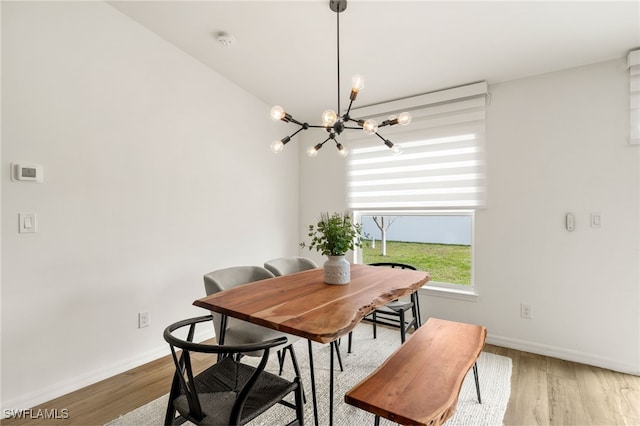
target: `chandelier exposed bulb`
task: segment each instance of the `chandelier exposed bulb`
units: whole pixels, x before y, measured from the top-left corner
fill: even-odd
[[[393,155],[400,155],[402,152],[402,150],[400,146],[396,144],[393,144],[390,140],[386,139],[384,139],[384,144],[391,150]]]
[[[358,92],[364,88],[364,78],[360,75],[354,75],[352,78],[352,88],[350,96],[350,100],[353,101],[356,99]]]
[[[342,144],[338,143],[336,144],[338,151],[339,154],[344,157],[348,156],[349,152],[348,151]]]
[[[376,133],[378,129],[378,124],[375,120],[371,119],[367,119],[369,120],[364,121],[363,126],[362,124],[363,130],[366,134],[371,135]]]
[[[307,150],[307,155],[310,157],[315,157],[320,149],[323,147],[322,143],[319,143],[314,146],[310,146]]]
[[[393,115],[388,118],[388,119],[381,124],[386,125],[394,126],[398,124],[403,125],[407,125],[411,123],[412,118],[411,114],[407,112],[403,112],[398,116]]]
[[[411,123],[412,118],[411,114],[407,112],[404,112],[400,114],[398,118],[398,123],[401,125],[407,125]]]
[[[283,138],[284,139],[273,141],[270,147],[272,152],[277,154],[277,153],[281,152],[284,148],[284,146],[292,139],[288,136],[287,136]]]
[[[270,148],[273,153],[280,153],[284,148],[284,144],[279,140],[275,140],[277,141],[272,142]]]
[[[331,110],[327,109],[329,110],[325,110],[322,114],[322,122],[324,126],[332,126],[337,120],[337,115],[335,111]]]
[[[359,75],[354,75],[352,78],[352,90],[358,92],[364,88],[365,82],[363,76]]]
[[[271,112],[271,118],[274,120],[282,120],[285,116],[286,114],[284,110],[281,106],[275,105],[277,106],[272,107]]]

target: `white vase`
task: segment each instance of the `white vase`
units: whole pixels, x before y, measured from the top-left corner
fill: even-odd
[[[350,263],[345,259],[345,255],[340,256],[328,256],[329,259],[323,264],[324,278],[324,282],[328,284],[341,285],[348,284],[350,281]]]

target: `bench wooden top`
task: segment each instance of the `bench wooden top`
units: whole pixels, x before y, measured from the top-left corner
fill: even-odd
[[[363,318],[374,310],[399,297],[413,293],[429,281],[430,277],[428,272],[355,264],[351,264],[351,282],[346,285],[331,285],[323,283],[323,270],[319,268],[242,285],[206,297],[195,301],[194,305],[259,325],[323,343],[331,342],[352,330]]]
[[[345,394],[345,402],[400,424],[425,425],[440,425],[454,414],[461,386],[466,374],[476,361],[484,345],[486,337],[486,327],[461,323],[431,318],[421,327],[375,371]]]

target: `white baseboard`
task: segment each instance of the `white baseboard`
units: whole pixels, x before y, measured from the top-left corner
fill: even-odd
[[[624,373],[640,376],[640,365],[626,364],[610,358],[596,356],[586,353],[558,347],[501,336],[493,335],[489,333],[487,337],[487,343],[499,346],[537,354],[574,362],[585,364],[608,369]]]
[[[166,343],[161,345],[135,357],[114,364],[88,374],[72,378],[64,382],[3,402],[0,408],[4,414],[4,409],[28,409],[84,387],[124,372],[167,355],[169,351]],[[623,363],[612,359],[594,356],[586,353],[507,337],[488,334],[487,343],[499,346],[585,364],[591,365],[616,371],[640,376],[640,366]],[[196,335],[195,341],[202,341],[212,337],[210,331]],[[53,408],[66,408],[64,407],[49,407]]]
[[[155,360],[170,354],[169,345],[163,341],[160,345],[144,353],[94,371],[89,374],[85,374],[51,386],[2,402],[0,409],[4,416],[5,410],[28,409],[85,387]],[[193,341],[204,341],[214,336],[211,331],[197,333]],[[46,407],[51,409],[56,408],[61,409],[67,407]]]

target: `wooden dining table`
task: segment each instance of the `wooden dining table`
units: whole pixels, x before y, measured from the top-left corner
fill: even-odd
[[[323,270],[319,268],[250,283],[204,297],[195,301],[194,305],[231,317],[308,339],[309,354],[315,419],[317,424],[317,406],[311,341],[322,343],[331,343],[353,330],[362,319],[376,309],[396,299],[413,293],[429,281],[430,277],[428,272],[357,264],[351,264],[351,283],[344,285],[331,285],[323,283]],[[329,423],[333,423],[333,375],[334,345],[331,344],[330,380]]]

